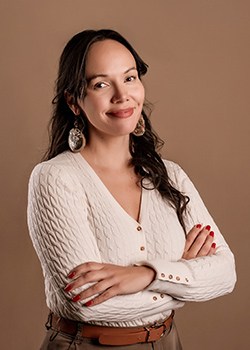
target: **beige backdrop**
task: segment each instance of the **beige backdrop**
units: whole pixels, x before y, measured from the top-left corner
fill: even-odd
[[[38,350],[44,331],[44,324],[47,313],[41,268],[30,241],[26,224],[27,184],[29,175],[35,164],[39,161],[47,141],[46,127],[50,116],[54,80],[56,76],[58,58],[66,42],[76,33],[87,28],[112,28],[121,32],[135,47],[151,67],[145,81],[148,99],[155,105],[152,117],[155,128],[166,143],[163,152],[164,156],[181,164],[193,180],[235,254],[237,263],[238,281],[235,291],[231,295],[203,303],[190,303],[177,313],[176,319],[185,349],[198,350],[225,349],[230,350],[249,349],[249,257],[249,131],[250,39],[250,0],[98,0],[42,0],[2,0],[0,5],[1,69],[1,211],[1,314],[1,349]]]

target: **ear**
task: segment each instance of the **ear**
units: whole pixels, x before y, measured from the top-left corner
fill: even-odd
[[[80,107],[79,107],[75,101],[75,98],[65,90],[64,92],[64,96],[67,103],[69,107],[75,115],[79,115],[81,111]]]

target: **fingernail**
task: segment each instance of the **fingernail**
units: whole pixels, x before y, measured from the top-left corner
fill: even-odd
[[[196,227],[199,229],[202,227],[201,224],[197,224]]]
[[[67,276],[72,279],[73,277],[74,279],[75,273],[75,272],[73,271]]]
[[[212,248],[216,248],[216,243],[213,243],[212,246]]]
[[[68,285],[63,289],[67,292],[69,292],[72,288],[73,287],[69,284],[70,285]]]
[[[93,304],[93,301],[92,300],[88,301],[85,305],[85,306],[89,306]]]
[[[80,295],[77,295],[73,297],[72,300],[74,302],[76,302],[80,300]]]
[[[214,237],[214,232],[212,230],[210,233],[211,238],[212,237]]]
[[[209,225],[207,225],[206,228],[209,232],[211,228],[211,226]]]

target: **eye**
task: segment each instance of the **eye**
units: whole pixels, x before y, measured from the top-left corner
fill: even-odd
[[[107,83],[103,82],[99,82],[95,84],[94,87],[95,88],[100,89],[105,87],[106,85],[107,87]]]
[[[127,83],[128,82],[131,82],[135,80],[136,80],[136,76],[130,76],[126,78]]]

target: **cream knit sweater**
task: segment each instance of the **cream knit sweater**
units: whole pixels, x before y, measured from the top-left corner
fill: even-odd
[[[211,225],[217,246],[215,255],[188,260],[181,259],[185,242],[185,235],[174,210],[160,195],[156,190],[142,190],[142,197],[139,223],[127,214],[114,198],[91,167],[79,153],[75,154],[67,151],[48,161],[37,165],[31,175],[29,185],[28,214],[28,224],[31,237],[42,266],[44,276],[47,305],[56,314],[72,320],[77,320],[99,325],[129,327],[145,325],[168,317],[173,309],[182,307],[185,301],[204,301],[231,292],[236,279],[233,255],[203,203],[197,191],[187,176],[179,166],[169,161],[164,162],[175,187],[190,197],[188,212],[185,218],[187,232],[196,224]],[[80,288],[72,293],[66,293],[63,288],[69,283],[67,276],[70,270],[82,263],[89,261],[103,262],[126,266],[136,264],[150,265],[157,273],[155,281],[143,291],[134,294],[117,296],[99,305],[88,307],[83,306],[86,301],[75,303],[70,299],[84,288]]]

